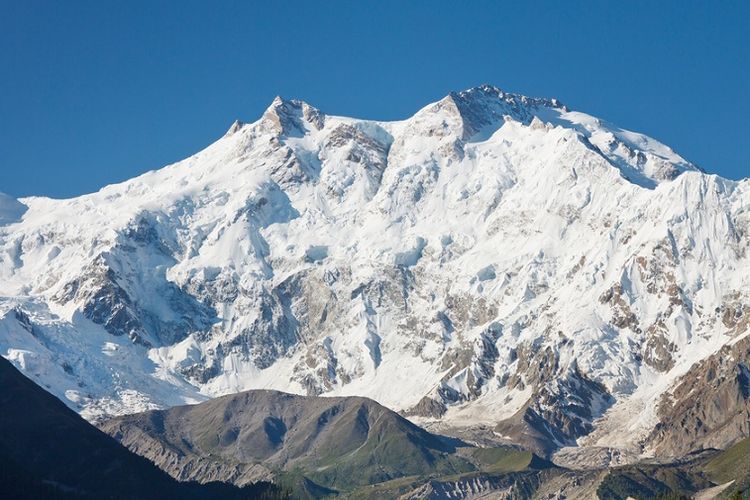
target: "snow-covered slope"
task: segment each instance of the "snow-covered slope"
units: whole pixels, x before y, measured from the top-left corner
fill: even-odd
[[[722,321],[750,301],[748,250],[750,181],[733,182],[705,173],[661,143],[567,108],[555,100],[532,99],[485,86],[450,95],[403,121],[386,123],[329,116],[303,102],[276,99],[256,123],[234,123],[224,137],[189,159],[71,200],[0,198],[13,215],[0,215],[0,353],[90,419],[204,399],[245,389],[266,388],[312,394],[368,396],[425,424],[453,427],[491,425],[496,433],[546,450],[578,444],[640,448],[658,421],[657,402],[693,364],[748,333],[748,321]]]

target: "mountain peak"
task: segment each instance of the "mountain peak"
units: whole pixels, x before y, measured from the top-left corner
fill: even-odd
[[[506,92],[495,86],[485,84],[462,91],[451,92],[441,100],[425,107],[415,115],[416,121],[429,135],[436,134],[448,136],[462,143],[485,141],[508,121],[513,121],[536,130],[550,130],[560,126],[578,136],[591,149],[606,159],[608,164],[619,170],[622,177],[642,187],[653,188],[660,182],[673,179],[683,171],[701,170],[663,144],[647,136],[626,130],[587,114],[570,110],[556,98],[539,98]],[[457,144],[459,149],[463,148],[463,144]]]
[[[597,427],[605,434],[631,425],[646,436],[652,421],[626,421],[616,412],[603,428],[597,420],[612,402],[598,383],[621,402],[652,406],[671,378],[660,378],[651,388],[652,373],[675,378],[690,364],[747,332],[750,277],[735,270],[748,268],[747,217],[748,184],[708,185],[700,172],[674,179],[693,166],[660,142],[562,106],[555,100],[530,98],[485,85],[450,94],[407,119],[389,123],[326,115],[302,101],[276,98],[260,120],[235,130],[235,135],[179,163],[74,200],[21,199],[28,208],[19,221],[0,228],[0,351],[89,418],[199,400],[256,387],[312,394],[369,396],[396,409],[449,424],[510,422],[508,429],[526,432],[525,419],[558,427],[548,436],[551,444],[570,443]],[[586,413],[569,411],[568,396],[579,394]],[[16,305],[26,313],[7,313]]]
[[[237,132],[239,130],[244,126],[244,122],[243,122],[239,120],[235,120],[225,134],[225,136],[230,136]]]
[[[453,116],[460,128],[459,137],[463,140],[468,140],[479,134],[484,135],[500,127],[508,118],[529,125],[534,117],[539,115],[542,109],[568,111],[557,99],[534,98],[506,92],[497,87],[487,84],[482,85],[461,91],[453,91],[441,100],[426,107],[420,112],[429,114],[445,112]]]
[[[531,97],[521,94],[506,92],[498,87],[488,84],[487,83],[461,91],[454,91],[449,93],[449,97],[462,101],[479,101],[498,100],[509,104],[514,103],[521,105],[536,107],[542,107],[561,108],[565,106],[557,99],[553,98],[541,98]]]
[[[325,115],[316,108],[301,100],[289,100],[277,95],[262,116],[261,121],[274,131],[277,135],[304,135],[304,131],[310,128],[317,130],[322,129],[324,122]]]

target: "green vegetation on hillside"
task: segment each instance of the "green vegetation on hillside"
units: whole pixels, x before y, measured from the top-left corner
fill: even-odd
[[[710,460],[705,467],[706,474],[717,484],[723,484],[734,481],[724,492],[724,496],[728,498],[741,498],[746,499],[750,498],[750,437],[737,443],[731,447],[721,452]]]

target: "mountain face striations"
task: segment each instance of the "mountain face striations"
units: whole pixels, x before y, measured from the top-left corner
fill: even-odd
[[[305,395],[366,396],[433,430],[462,432],[480,428],[497,437],[573,464],[585,449],[614,464],[645,456],[676,456],[705,447],[727,447],[748,433],[750,293],[750,183],[711,176],[657,141],[568,108],[555,100],[534,99],[484,86],[449,95],[400,122],[380,122],[330,116],[304,102],[276,99],[257,122],[235,123],[221,139],[190,158],[98,192],[68,200],[0,197],[0,354],[89,420],[189,403],[251,389],[273,389]]]

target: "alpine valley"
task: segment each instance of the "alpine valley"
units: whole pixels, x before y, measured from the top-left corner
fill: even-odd
[[[571,109],[554,99],[529,98],[486,85],[451,94],[402,121],[380,122],[328,115],[305,102],[276,98],[257,122],[233,124],[222,138],[188,159],[70,200],[0,196],[0,354],[26,375],[92,423],[179,479],[247,483],[265,478],[287,484],[299,495],[315,497],[357,491],[357,495],[424,497],[624,497],[688,492],[738,493],[750,484],[750,464],[743,462],[750,434],[750,180],[732,181],[707,173],[656,140]]]

